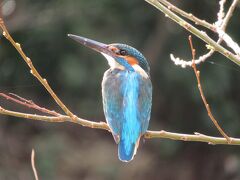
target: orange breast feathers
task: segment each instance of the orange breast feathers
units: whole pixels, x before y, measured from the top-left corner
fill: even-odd
[[[130,56],[126,56],[124,57],[123,57],[129,64],[133,66],[133,65],[138,64],[138,62],[136,58]]]

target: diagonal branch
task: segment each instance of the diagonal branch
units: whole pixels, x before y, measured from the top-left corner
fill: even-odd
[[[222,21],[222,25],[221,23],[220,26],[217,26],[216,31],[218,33],[219,37],[219,39],[224,40],[229,47],[232,48],[232,49],[240,58],[240,48],[237,43],[233,41],[231,37],[226,33],[225,32],[227,25],[229,21],[233,14],[233,10],[234,11],[236,7],[239,2],[239,0],[233,0],[233,1],[225,17]],[[220,20],[219,20],[215,23],[217,24]],[[220,9],[221,11],[221,8]]]
[[[226,29],[226,27],[230,19],[231,18],[236,7],[239,2],[239,0],[234,0],[230,7],[229,8],[229,9],[224,19],[223,18],[223,22],[221,26],[223,27],[221,29],[225,31]]]
[[[0,93],[0,96],[6,99],[16,103],[27,107],[33,109],[37,110],[41,112],[49,114],[55,116],[57,116],[62,115],[54,111],[47,109],[43,107],[41,107],[33,102],[33,101],[28,100],[17,95],[12,93],[9,93],[9,95],[3,94],[5,93]],[[11,94],[13,97],[10,96]],[[14,97],[17,97],[17,99],[15,98]]]
[[[235,63],[240,66],[240,57],[235,55],[216,42],[212,39],[204,32],[199,30],[181,18],[169,9],[163,5],[160,1],[154,0],[144,0],[155,7],[161,11],[168,17],[193,34],[207,43],[209,48],[213,50],[217,51]]]
[[[0,18],[0,26],[3,31],[3,35],[15,48],[21,56],[25,62],[29,67],[30,68],[30,72],[45,88],[55,101],[69,117],[74,121],[78,121],[78,117],[71,112],[60,99],[52,89],[48,83],[47,80],[42,77],[36,69],[33,64],[30,58],[26,56],[26,55],[23,51],[20,44],[15,42],[9,33],[6,27],[2,18]],[[86,122],[84,121],[81,123],[85,124]],[[89,123],[91,123],[90,121]],[[81,122],[81,119],[80,120]]]
[[[196,25],[200,25],[213,31],[216,32],[216,27],[212,24],[209,23],[205,20],[200,19],[193,15],[194,14],[188,13],[175,6],[166,0],[157,0],[166,6],[168,7],[168,9],[173,11],[179,14],[195,23]]]

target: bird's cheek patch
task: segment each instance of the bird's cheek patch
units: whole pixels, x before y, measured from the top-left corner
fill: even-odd
[[[130,65],[133,65],[131,66],[138,64],[138,62],[136,58],[129,56],[125,57],[124,57]]]

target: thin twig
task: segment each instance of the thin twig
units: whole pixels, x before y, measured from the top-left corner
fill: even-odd
[[[225,17],[222,22],[221,26],[219,27],[217,26],[216,30],[219,36],[219,39],[224,40],[228,46],[229,47],[240,57],[240,49],[239,45],[235,42],[233,40],[226,32],[225,34],[226,27],[229,21],[233,14],[233,10],[234,11],[236,7],[239,2],[239,0],[233,0],[233,1]]]
[[[0,96],[6,99],[16,103],[27,107],[33,109],[37,110],[41,112],[56,116],[62,115],[54,111],[50,110],[46,109],[48,108],[41,107],[33,102],[33,101],[28,100],[21,97],[15,94],[11,93],[10,92],[9,95],[7,95],[3,93],[0,93]],[[8,96],[11,95],[17,97],[18,99],[15,98],[10,96]]]
[[[217,20],[214,24],[219,27],[222,25],[224,16],[225,16],[224,10],[224,6],[226,2],[226,0],[219,0],[219,10],[217,14]]]
[[[31,158],[31,163],[35,178],[35,180],[39,180],[37,172],[35,165],[35,153],[34,149],[32,149]]]
[[[199,133],[191,134],[186,134],[169,132],[162,130],[160,131],[148,131],[144,134],[144,138],[148,139],[157,138],[163,138],[167,139],[183,141],[187,141],[204,142],[210,144],[216,144],[235,145],[240,145],[240,139],[236,138],[230,138],[230,143],[225,139],[227,138],[216,137],[205,135]],[[4,114],[9,116],[18,117],[22,118],[27,119],[42,121],[54,123],[61,122],[67,122],[76,123],[82,125],[82,123],[83,119],[82,119],[78,121],[72,121],[72,119],[67,116],[62,115],[62,116],[57,117],[49,116],[45,116],[30,114],[23,113],[12,111],[6,110],[1,107],[0,108],[0,114]],[[103,122],[99,123],[91,122],[93,123],[85,125],[88,127],[99,129],[108,130],[109,132],[109,128],[106,123]],[[88,123],[92,121],[85,120],[87,124]]]
[[[171,11],[158,1],[156,0],[144,0],[149,3],[161,11],[168,17],[170,18],[188,31],[190,32],[201,39],[209,45],[210,49],[217,51],[235,63],[240,66],[240,58],[229,51],[209,37],[205,32],[199,30],[181,18]]]
[[[191,49],[192,55],[192,67],[193,69],[197,80],[198,86],[199,91],[204,104],[208,113],[208,115],[220,133],[223,137],[225,137],[229,144],[231,141],[231,139],[229,137],[220,126],[217,121],[212,114],[210,107],[206,99],[202,89],[200,78],[200,71],[197,70],[195,62],[195,58],[196,50],[194,49],[191,36],[189,36],[189,41]]]
[[[195,23],[196,25],[200,25],[209,29],[213,31],[214,32],[216,32],[216,27],[212,24],[209,23],[205,20],[200,19],[195,16],[191,13],[188,13],[180,9],[172,4],[166,0],[157,0],[161,3],[168,7],[168,9],[173,11],[179,14]]]
[[[221,28],[224,32],[226,29],[226,27],[230,19],[231,18],[236,7],[239,2],[239,0],[234,0],[229,8],[229,9],[224,19],[223,18],[223,22],[221,26],[222,26]]]
[[[34,120],[40,121],[53,122],[70,122],[79,124],[85,127],[93,128],[98,129],[104,129],[110,131],[109,127],[108,126],[105,122],[95,122],[80,118],[77,117],[77,119],[72,120],[70,117],[62,115],[58,116],[45,116],[41,115],[24,113],[13,111],[7,110],[0,106],[0,114],[12,116],[22,118]]]

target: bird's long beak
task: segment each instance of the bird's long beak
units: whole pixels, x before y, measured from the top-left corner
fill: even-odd
[[[83,37],[71,34],[68,34],[68,38],[69,37],[74,40],[81,44],[94,50],[101,53],[107,54],[111,56],[115,55],[113,53],[113,52],[108,49],[108,45],[100,42]]]

